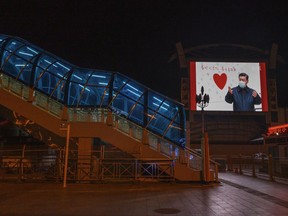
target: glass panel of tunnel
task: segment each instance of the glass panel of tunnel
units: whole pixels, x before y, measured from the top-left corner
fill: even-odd
[[[107,107],[107,106],[109,102],[109,87],[111,84],[112,73],[98,70],[93,70],[93,71],[88,73],[88,77],[89,77],[87,81],[87,86],[89,86],[93,87],[93,88],[99,97],[101,99],[97,101],[96,105],[99,106],[103,107]]]
[[[169,104],[165,102],[165,98],[162,96],[152,91],[148,91],[148,116],[149,118],[147,128],[153,131],[154,131],[160,135],[164,135],[163,134],[170,123],[172,119],[168,119],[169,114],[172,110]]]
[[[135,104],[134,105],[134,106],[130,112],[129,119],[134,122],[142,126],[144,126],[144,116],[145,110],[143,102],[144,104],[144,97],[142,96],[139,101]]]
[[[166,129],[169,125],[171,121],[164,116],[159,113],[152,111],[149,108],[148,110],[149,116],[151,116],[151,118],[148,124],[147,128],[151,130],[156,132],[158,134],[162,136],[164,133]]]
[[[16,51],[10,59],[12,60],[13,58],[14,62],[18,62],[15,65],[19,71],[18,76],[17,74],[17,79],[22,81],[27,84],[30,84],[31,80],[31,75],[33,68],[33,64],[32,64],[36,57],[39,52],[34,48],[32,48],[28,46],[24,46]]]
[[[38,60],[37,65],[35,70],[34,83],[34,88],[50,96],[59,101],[64,101],[64,97],[66,85],[69,73],[72,67],[70,65],[60,62],[54,58],[46,55],[44,55]]]
[[[144,99],[144,92],[146,91],[144,87],[136,82],[126,78],[126,77],[116,74],[114,78],[113,89],[113,93],[115,96],[113,97],[113,101],[112,105],[113,109],[121,115],[126,117],[130,120],[139,124],[143,126],[144,122],[144,106],[145,108]]]
[[[96,82],[96,76],[92,77],[93,75],[93,71],[86,69],[75,68],[71,76],[68,93],[68,105],[71,106],[80,106],[95,107],[99,106],[103,97],[104,91],[106,88],[108,84],[108,82]],[[103,89],[102,91],[98,91],[99,89]]]
[[[131,80],[127,82],[126,82],[122,89],[120,91],[122,95],[125,95],[126,99],[125,110],[127,111],[128,115],[128,119],[141,125],[144,125],[144,105],[145,107],[144,100],[144,94],[145,90],[142,86],[135,82]]]
[[[175,143],[179,143],[180,145],[184,147],[185,145],[185,137],[183,135],[184,133],[183,128],[179,127],[179,124],[173,123],[172,123],[167,130],[167,131],[164,137],[168,139],[169,140],[170,140]]]
[[[18,75],[20,71],[19,68],[16,67],[16,64],[21,64],[25,65],[26,63],[26,61],[25,60],[13,55],[13,54],[16,50],[24,45],[24,44],[17,41],[12,40],[5,46],[4,50],[1,63],[1,69],[11,76],[15,78],[17,78]]]
[[[169,126],[169,128],[167,128],[164,136],[169,140],[174,141],[172,142],[180,144],[180,146],[184,147],[185,145],[186,140],[185,135],[186,132],[185,131],[186,126],[185,125],[186,122],[185,117],[185,112],[184,107],[179,105],[180,104],[174,104],[167,102],[171,106],[172,110],[172,111],[168,117],[170,120],[171,118],[171,123]]]
[[[128,115],[127,103],[127,99],[122,93],[121,95],[121,90],[125,85],[128,81],[129,80],[125,77],[119,74],[114,74],[113,90],[112,93],[113,94],[112,101],[110,107],[112,110],[114,112],[119,115],[127,117]]]

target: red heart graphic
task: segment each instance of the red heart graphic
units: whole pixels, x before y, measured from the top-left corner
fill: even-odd
[[[222,75],[216,74],[214,74],[213,77],[214,82],[215,82],[219,89],[220,88],[222,90],[226,84],[227,80],[227,75],[224,73],[220,74]]]

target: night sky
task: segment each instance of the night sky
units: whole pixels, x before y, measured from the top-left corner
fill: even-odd
[[[185,48],[214,43],[230,43],[241,44],[269,50],[274,42],[278,44],[278,52],[288,63],[288,7],[273,1],[230,1],[226,0],[216,1],[164,1],[116,0],[74,1],[30,0],[8,1],[0,0],[0,33],[20,37],[40,47],[73,64],[81,67],[117,71],[126,75],[155,90],[175,99],[179,99],[179,83],[178,60],[168,64],[169,57],[176,52],[175,44],[180,40]],[[288,80],[288,70],[286,73],[282,71],[280,75],[280,103],[288,106],[288,97],[285,91]]]

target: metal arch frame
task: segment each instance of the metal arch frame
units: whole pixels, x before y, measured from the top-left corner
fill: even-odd
[[[114,78],[115,73],[111,73],[111,76],[109,81],[106,87],[105,88],[105,89],[102,96],[101,101],[99,105],[99,107],[102,107],[102,105],[104,101],[105,95],[107,91],[108,90],[109,90],[108,97],[108,103],[110,103],[112,99],[113,90],[113,86]]]
[[[26,63],[24,67],[22,67],[22,68],[18,74],[18,77],[17,75],[16,80],[18,80],[20,76],[23,72],[25,68],[28,64],[31,64],[32,66],[32,68],[34,67],[34,63],[31,61],[35,61],[35,58],[36,60],[39,56],[40,54],[41,53],[37,54],[34,56],[28,61],[26,61]],[[31,85],[31,78],[31,76],[29,82],[28,84]],[[31,73],[31,75],[32,77],[32,75],[34,71],[33,71],[34,69],[32,69]],[[15,55],[15,56],[19,57],[20,56]]]
[[[158,114],[162,115],[158,112],[160,108],[166,99],[165,97],[162,102],[161,102],[157,108],[158,109],[155,109],[153,114],[149,121],[148,120],[146,127],[145,125],[145,129],[147,129],[151,122],[155,117],[156,114]]]
[[[128,119],[135,108],[137,104],[138,104],[140,100],[144,95],[145,98],[145,93],[149,91],[148,90],[146,87],[145,89],[141,95],[140,98],[139,96],[137,100],[136,100],[132,98],[127,97],[128,99],[134,101],[134,103],[129,112],[128,113],[127,117]],[[124,85],[124,87],[131,81],[129,78],[128,83],[127,81]],[[145,114],[144,113],[143,111],[143,118]]]
[[[174,122],[176,118],[178,115],[179,113],[180,115],[179,109],[177,112],[171,120],[169,125],[168,123],[168,125],[165,130],[162,137],[166,137],[165,136],[171,126]],[[180,128],[182,129],[181,126]]]
[[[87,85],[89,86],[96,87],[96,91],[94,92],[98,93],[97,88],[98,87],[102,87],[98,85],[88,85],[88,83],[90,79],[92,76],[96,71],[93,71],[90,75],[86,80],[85,84],[84,85],[83,84],[84,88],[82,88],[81,93],[80,93],[78,101],[76,107],[78,108],[84,92]],[[100,105],[103,99],[104,94],[105,96],[105,91],[109,85],[111,78],[105,88],[104,93],[101,97],[100,101]],[[72,75],[74,73],[73,71]],[[101,95],[99,94],[98,94],[99,96]]]
[[[20,57],[19,56],[14,54],[16,52],[23,47],[27,45],[24,44],[16,49],[12,52],[10,52],[10,51],[6,49],[7,43],[4,49],[3,48],[4,52],[2,53],[4,54],[5,51],[10,53],[10,55],[6,57],[4,61],[3,62],[3,66],[4,66],[12,56],[18,56],[16,57],[22,58]],[[2,68],[1,66],[1,70],[3,70],[3,67]],[[2,56],[3,59],[3,55]]]
[[[66,72],[63,77],[61,77],[53,89],[50,94],[49,94],[45,92],[51,98],[53,94],[58,87],[60,83],[64,80],[65,77],[67,77],[65,87],[63,102],[66,106],[68,104],[65,101],[66,89],[67,83],[70,83],[70,79],[69,79],[72,73],[73,73],[74,67],[70,65],[71,67],[71,69]],[[55,64],[55,63],[60,61],[53,57],[51,57],[55,59],[55,61],[51,62],[46,68],[38,67],[42,69],[43,69],[39,76],[38,75],[37,79],[35,83],[33,83],[32,89],[35,89],[36,87],[36,85],[42,77],[46,72],[52,75],[52,74],[53,73],[49,72],[49,68]],[[36,68],[40,59],[40,57],[39,57],[37,62],[34,62],[35,66],[36,64],[35,68]],[[34,73],[34,78],[36,78],[35,75],[35,70]],[[57,101],[59,100],[57,97]],[[47,55],[48,54],[44,53],[45,54]],[[43,53],[42,54],[43,56]]]
[[[56,84],[55,87],[51,93],[49,97],[51,98],[54,93],[60,84],[64,80],[66,81],[64,89],[63,93],[64,91],[64,96],[65,98],[65,92],[66,86],[68,82],[67,81],[69,77],[71,70],[70,70],[66,72],[63,77],[62,76]],[[61,92],[62,90],[64,88],[61,88]],[[65,77],[66,79],[66,80],[64,79]],[[64,102],[64,98],[63,99]],[[73,72],[73,69],[72,70]],[[58,98],[57,99],[58,101]]]
[[[115,99],[120,93],[120,91],[124,88],[126,84],[130,82],[130,80],[127,81],[129,82],[127,82],[121,86],[117,92],[113,98],[112,96],[112,98],[108,105],[106,106],[109,107],[110,107],[112,103]]]
[[[128,114],[128,118],[130,116],[135,108],[139,103],[140,101],[143,97],[144,95],[144,98],[147,91],[148,93],[148,89],[145,89],[145,91],[143,91],[142,95],[136,100]],[[144,112],[143,113],[145,116]],[[145,101],[145,98],[144,99]],[[145,104],[144,105],[145,107]]]
[[[90,75],[83,86],[84,88],[83,87],[79,96],[78,102],[77,103],[76,107],[77,109],[81,100],[86,87],[88,82],[92,76],[93,73],[90,74]],[[74,70],[73,73],[75,72]]]
[[[226,43],[222,44],[213,44],[201,45],[185,49],[184,50],[184,54],[188,54],[189,53],[197,50],[213,48],[229,46],[228,47],[240,48],[246,50],[255,51],[253,52],[262,54],[266,55],[270,53],[265,50],[259,49],[259,48],[247,45],[237,44],[232,44],[234,43],[228,44],[230,43]],[[169,63],[177,59],[178,54],[176,53],[175,53],[169,58],[168,63]],[[279,62],[284,63],[285,63],[285,61],[282,56],[278,55],[277,54],[277,58]]]
[[[37,78],[35,83],[33,83],[33,85],[32,89],[34,89],[36,84],[37,84],[44,74],[48,71],[48,73],[49,73],[48,69],[56,62],[58,61],[54,61],[52,64],[48,65],[45,69],[41,67],[43,70]],[[34,78],[36,78],[35,75],[34,73]]]

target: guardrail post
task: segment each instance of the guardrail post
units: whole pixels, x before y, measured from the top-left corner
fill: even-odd
[[[148,135],[148,131],[145,129],[143,129],[142,138],[142,142],[144,145],[148,145],[149,144]]]
[[[134,179],[137,180],[138,172],[138,161],[136,158],[135,163],[135,171],[134,176],[135,174]]]
[[[176,158],[175,150],[172,150],[172,155],[171,156],[174,161]]]
[[[270,153],[269,158],[268,165],[269,177],[271,181],[275,181],[273,175],[273,159],[271,154]]]
[[[24,97],[23,98],[24,95],[24,86],[25,85],[21,84],[21,88],[20,92],[22,100]]]
[[[24,178],[24,166],[23,162],[25,155],[25,151],[26,145],[24,144],[22,148],[22,154],[20,160],[20,179],[23,180]]]
[[[64,121],[67,121],[69,117],[68,114],[68,108],[65,106],[63,106],[61,119]]]
[[[256,177],[255,164],[255,158],[252,156],[254,155],[251,156],[252,162],[252,176],[255,177]]]
[[[62,174],[62,160],[63,162],[62,154],[63,156],[62,151],[63,151],[62,149],[58,149],[59,152],[58,152],[56,160],[57,161],[56,164],[56,169],[54,175],[56,175],[56,182],[59,182],[61,178]]]
[[[34,102],[35,98],[34,94],[35,94],[34,90],[31,88],[29,88],[29,91],[28,102],[32,102],[30,103]]]
[[[157,142],[157,152],[161,152],[161,143],[159,142]]]
[[[24,177],[24,170],[23,161],[23,157],[21,157],[19,161],[19,181],[22,181]]]
[[[228,171],[233,171],[232,163],[231,156],[229,155],[227,155],[227,161],[228,167]]]
[[[113,119],[112,112],[110,111],[108,111],[106,120],[106,124],[109,126],[112,126],[113,124]]]
[[[215,179],[214,177],[215,182],[218,182],[219,181],[218,174],[218,166],[219,165],[215,164]]]
[[[240,153],[239,158],[239,174],[243,174],[242,169],[242,156]]]

